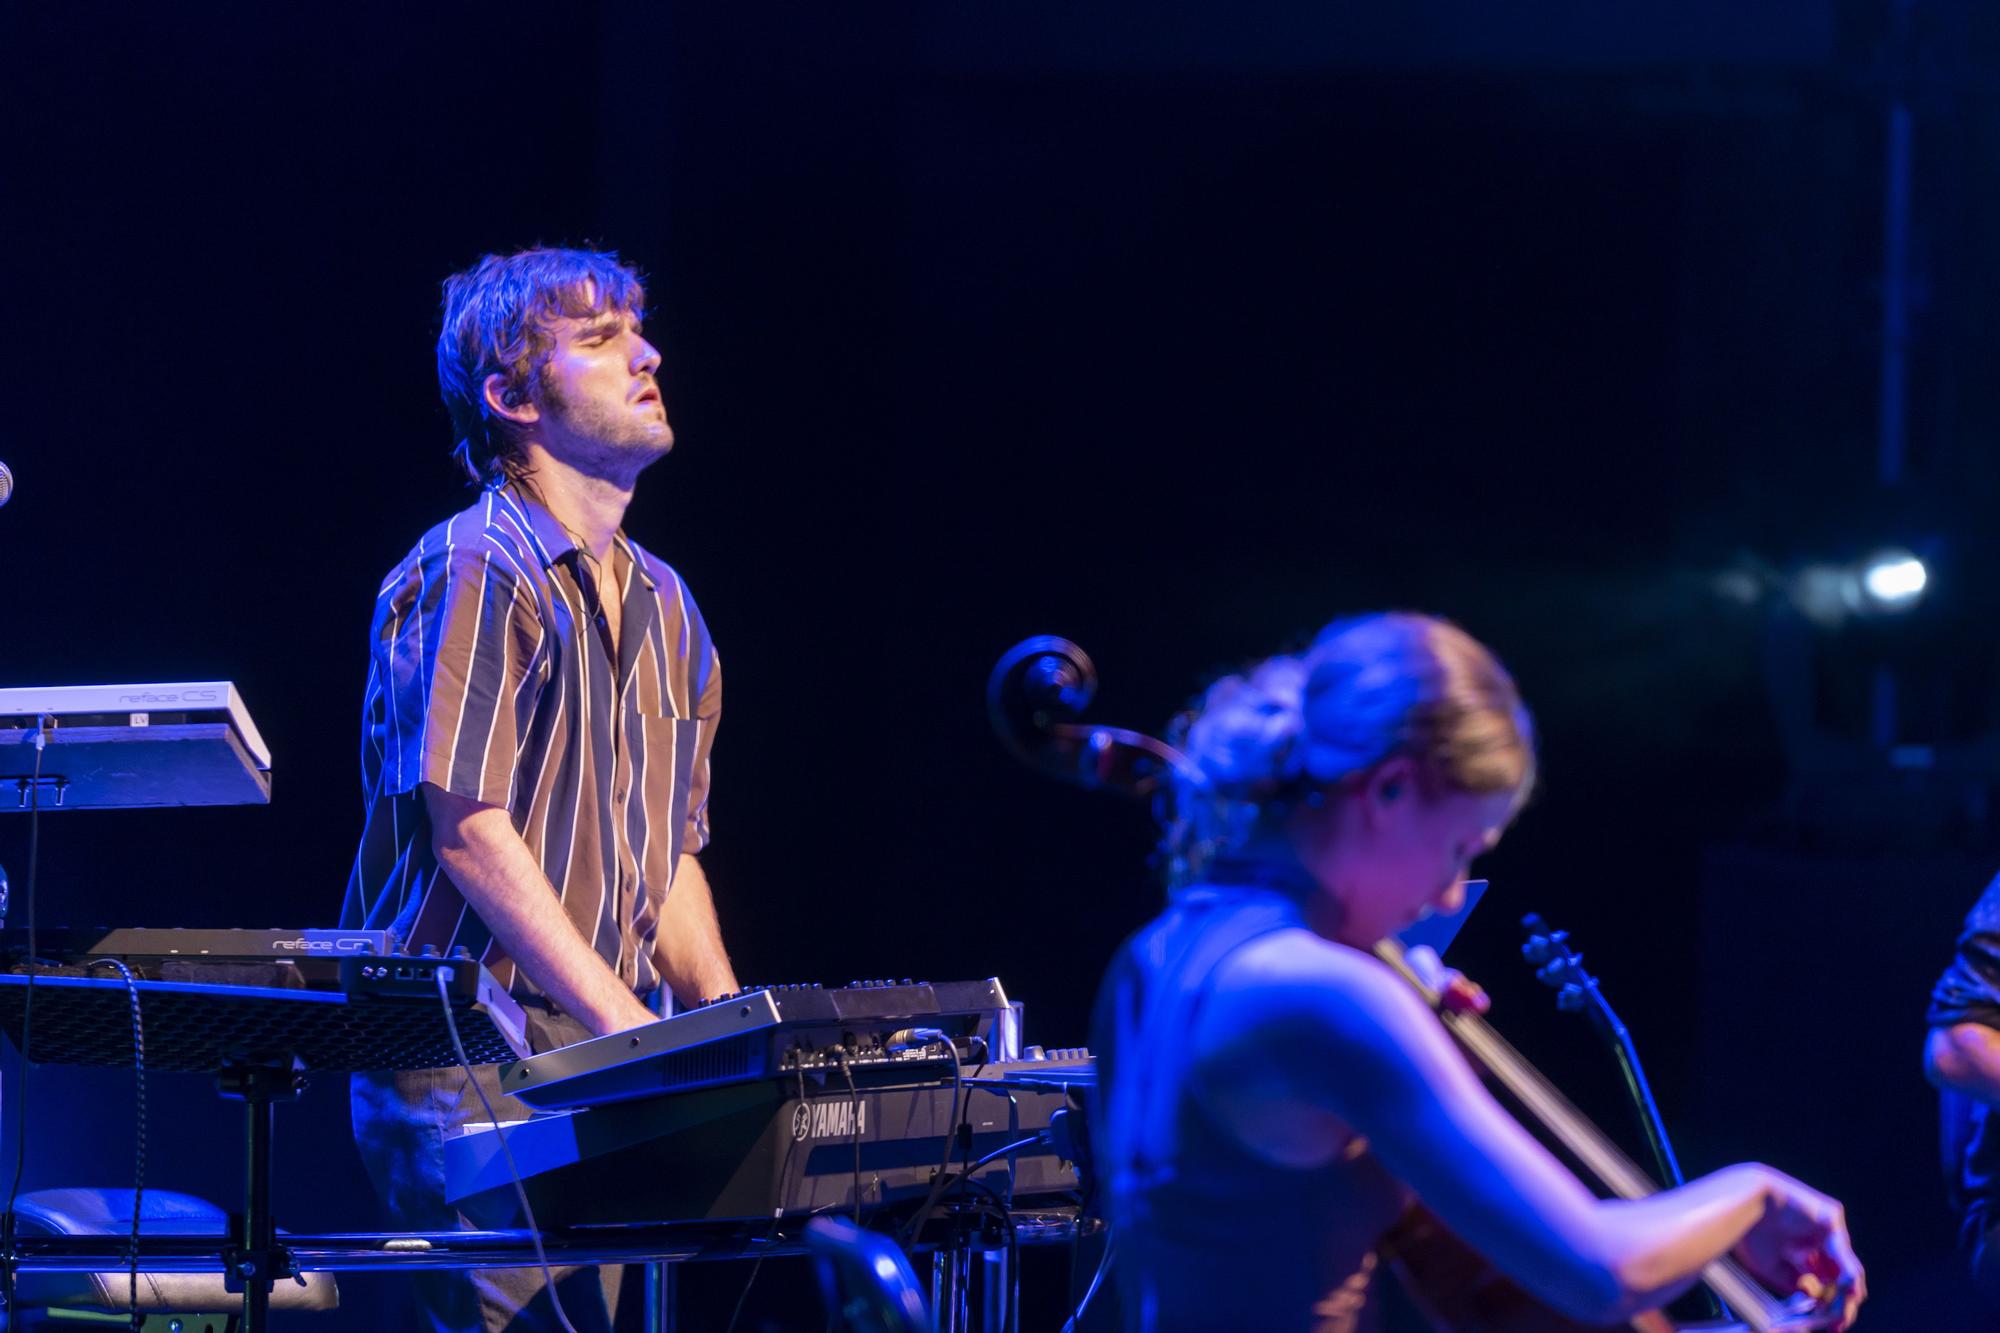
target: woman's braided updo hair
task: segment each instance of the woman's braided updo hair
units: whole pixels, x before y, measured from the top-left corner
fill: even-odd
[[[1449,621],[1413,612],[1388,612],[1337,620],[1323,629],[1307,652],[1273,657],[1240,674],[1219,679],[1169,734],[1191,763],[1178,777],[1166,843],[1177,883],[1197,874],[1207,858],[1239,846],[1302,799],[1364,773],[1394,755],[1412,758],[1427,791],[1483,794],[1516,790],[1525,797],[1535,778],[1534,726],[1510,675],[1484,646]]]

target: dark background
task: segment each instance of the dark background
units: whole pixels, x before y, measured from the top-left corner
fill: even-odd
[[[645,268],[677,451],[647,477],[626,526],[690,580],[728,662],[707,868],[745,981],[1000,974],[1029,1007],[1029,1041],[1078,1044],[1103,960],[1156,903],[1144,810],[1042,782],[998,751],[981,716],[985,671],[1020,636],[1060,631],[1086,644],[1105,677],[1094,717],[1155,729],[1214,673],[1298,640],[1336,613],[1395,604],[1453,615],[1510,662],[1543,725],[1545,789],[1486,868],[1498,886],[1455,957],[1494,991],[1502,1024],[1615,1131],[1630,1129],[1604,1055],[1514,957],[1526,909],[1571,928],[1633,1027],[1691,1170],[1756,1156],[1844,1197],[1874,1286],[1874,1328],[1978,1328],[1958,1286],[1919,1059],[1923,999],[1996,855],[1983,768],[1947,779],[1866,752],[1866,682],[1893,668],[1903,744],[1970,745],[1996,730],[1988,535],[2000,398],[1992,383],[2000,33],[1985,6],[1916,2],[1900,44],[1890,1],[1593,5],[1425,0],[1393,6],[664,7],[600,0],[563,6],[9,7],[2,30],[8,155],[0,444],[19,491],[0,517],[0,685],[234,679],[276,754],[270,808],[74,814],[44,819],[39,908],[43,923],[330,925],[360,822],[358,707],[373,590],[421,531],[470,498],[454,477],[431,365],[439,281],[485,252],[537,242],[611,245]],[[1933,555],[1934,596],[1909,620],[1809,638],[1810,672],[1775,677],[1762,664],[1782,608],[1718,595],[1724,574],[1853,556],[1893,537]],[[1914,330],[1907,480],[1875,481],[1886,113],[1892,98],[1914,114]],[[127,1075],[36,1070],[26,1183],[119,1183],[130,1169]],[[344,1080],[328,1077],[280,1117],[280,1220],[313,1231],[371,1226],[373,1205],[345,1132]],[[237,1121],[201,1079],[159,1080],[149,1183],[234,1197]],[[1841,782],[1787,756],[1774,698],[1862,757]],[[799,1269],[771,1265],[744,1326],[817,1327]],[[394,1280],[353,1278],[332,1329],[393,1323]],[[734,1301],[739,1269],[689,1274],[693,1327]],[[0,863],[24,881],[25,820],[0,820]],[[1061,1265],[1036,1270],[1047,1319]]]

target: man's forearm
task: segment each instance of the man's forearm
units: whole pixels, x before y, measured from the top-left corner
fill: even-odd
[[[697,857],[683,854],[677,865],[674,883],[663,907],[656,937],[655,962],[665,984],[685,1005],[733,992],[739,987],[722,942],[711,890]]]
[[[434,847],[442,867],[515,965],[560,1008],[600,1035],[649,1022],[654,1018],[576,929],[536,859],[514,829],[506,811],[424,787],[434,830]]]

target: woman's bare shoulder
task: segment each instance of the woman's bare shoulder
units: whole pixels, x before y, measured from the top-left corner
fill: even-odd
[[[1380,959],[1355,948],[1327,940],[1302,927],[1278,931],[1244,945],[1216,972],[1208,1013],[1242,1032],[1269,1027],[1286,1039],[1310,1032],[1335,1041],[1405,1040],[1440,1031],[1422,999]]]

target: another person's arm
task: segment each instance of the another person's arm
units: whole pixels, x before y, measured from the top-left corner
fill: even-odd
[[[1924,1056],[1925,1077],[1940,1090],[1957,1092],[1984,1103],[2000,1106],[2000,1010],[2000,879],[1994,880],[1967,914],[1951,962],[1934,986],[1926,1016],[1929,1029]]]
[[[572,1015],[600,1035],[653,1021],[655,1017],[580,934],[530,849],[516,831],[506,810],[448,792],[427,782],[422,787],[433,831],[433,845],[439,864],[512,961],[561,1010]]]
[[[1940,1089],[1960,1092],[1987,1104],[2000,1105],[2000,1032],[1980,1022],[1962,1022],[1931,1029],[1925,1048],[1925,1073],[1930,1082]]]
[[[1544,1302],[1585,1321],[1614,1322],[1665,1303],[1692,1284],[1706,1264],[1740,1247],[1761,1278],[1784,1290],[1845,1284],[1840,1328],[1850,1321],[1866,1289],[1836,1202],[1765,1166],[1730,1167],[1650,1198],[1634,1202],[1598,1200],[1494,1100],[1418,997],[1371,958],[1334,951],[1320,942],[1275,937],[1235,966],[1255,971],[1255,985],[1226,987],[1205,1014],[1197,1045],[1209,1047],[1209,1033],[1225,1034],[1204,1066],[1203,1083],[1223,1105],[1244,1097],[1227,1117],[1244,1137],[1249,1106],[1301,1100],[1367,1137],[1374,1152],[1459,1236]],[[1791,1255],[1810,1255],[1810,1278],[1794,1267]],[[1284,1088],[1270,1087],[1271,1070],[1283,1070]]]

